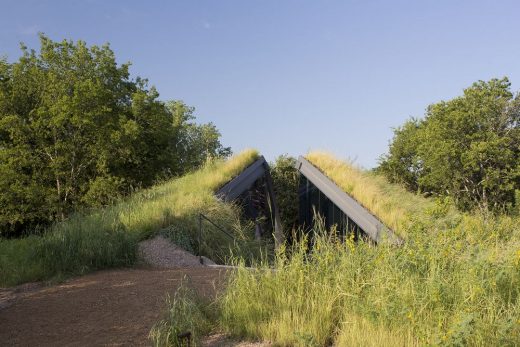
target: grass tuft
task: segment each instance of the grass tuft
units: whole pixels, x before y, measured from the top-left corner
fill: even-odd
[[[190,341],[192,346],[199,346],[203,336],[210,332],[214,325],[214,318],[212,317],[211,306],[201,300],[190,286],[185,277],[180,286],[171,297],[169,295],[166,300],[167,312],[166,317],[154,325],[149,334],[149,337],[153,345],[157,347],[166,346],[178,347],[183,346],[188,346],[187,339],[178,337],[180,335],[190,333]]]

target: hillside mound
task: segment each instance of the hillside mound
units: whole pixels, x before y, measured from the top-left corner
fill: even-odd
[[[338,159],[334,155],[319,151],[312,151],[304,157],[336,184],[341,189],[348,194],[369,211],[388,227],[402,237],[406,238],[409,228],[419,220],[424,220],[430,217],[432,213],[440,209],[443,210],[442,217],[438,215],[435,222],[439,225],[448,225],[459,218],[459,214],[453,206],[441,206],[433,199],[424,197],[410,192],[400,185],[390,183],[382,175],[356,167],[351,163]]]
[[[258,152],[254,150],[246,150],[226,160],[215,160],[208,162],[198,170],[139,191],[107,207],[72,214],[64,221],[55,223],[42,234],[18,239],[0,239],[0,287],[7,287],[24,283],[83,274],[87,272],[113,267],[132,266],[137,259],[136,242],[152,237],[165,228],[173,228],[176,234],[191,245],[197,244],[199,214],[202,213],[216,223],[232,233],[235,239],[246,239],[250,233],[240,220],[240,210],[231,204],[224,203],[215,197],[215,191],[240,173],[258,158]],[[213,259],[223,262],[229,254],[229,250],[233,245],[233,241],[223,234],[214,230],[211,226],[205,226],[205,235],[201,253]]]

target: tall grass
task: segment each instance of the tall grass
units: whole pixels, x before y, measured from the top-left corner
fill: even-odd
[[[203,336],[211,331],[215,323],[214,308],[197,295],[195,291],[189,285],[188,279],[184,278],[179,288],[174,292],[173,296],[168,296],[166,300],[167,311],[165,317],[154,325],[149,334],[149,337],[153,345],[157,347],[168,346],[188,346],[187,339],[178,337],[189,332],[191,345],[198,346]]]
[[[225,161],[215,161],[207,163],[202,169],[180,178],[171,180],[134,194],[130,197],[110,207],[72,215],[66,220],[52,226],[41,236],[32,236],[21,239],[0,239],[0,286],[7,286],[25,282],[83,273],[102,268],[131,265],[135,262],[137,242],[167,227],[170,237],[180,233],[194,244],[197,230],[197,216],[201,212],[209,216],[240,239],[248,239],[244,232],[249,227],[241,222],[239,211],[236,207],[218,201],[214,195],[214,191],[239,173],[259,157],[255,150],[247,150]],[[202,253],[219,261],[225,261],[233,244],[223,235],[206,226],[205,244]],[[246,247],[242,247],[244,252],[249,251]],[[234,252],[240,254],[241,248]]]
[[[312,250],[305,240],[278,253],[275,272],[266,263],[254,271],[241,268],[231,277],[227,289],[220,302],[220,321],[223,329],[231,334],[247,338],[267,340],[283,346],[320,346],[332,344],[340,346],[412,346],[416,345],[477,346],[520,346],[520,218],[512,216],[471,215],[458,212],[447,202],[430,200],[410,194],[372,174],[363,172],[322,153],[310,153],[307,158],[392,228],[407,236],[406,242],[400,247],[384,244],[376,246],[370,243],[349,241],[342,243],[334,238],[335,231],[324,230],[323,223],[317,223]]]
[[[519,220],[506,217],[491,220],[476,216],[465,216],[455,228],[436,232],[435,227],[429,223],[418,225],[417,235],[423,235],[400,247],[386,245],[374,246],[366,243],[338,242],[323,230],[318,230],[313,249],[308,251],[305,240],[289,251],[278,254],[276,272],[264,266],[253,272],[242,268],[233,275],[221,303],[221,322],[224,329],[231,334],[253,339],[269,340],[284,346],[334,345],[343,346],[374,346],[451,345],[514,346],[520,344],[520,235]]]

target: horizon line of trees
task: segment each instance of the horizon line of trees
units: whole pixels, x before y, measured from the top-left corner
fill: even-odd
[[[22,45],[22,55],[16,62],[8,63],[6,58],[0,58],[0,192],[0,236],[18,236],[37,231],[79,209],[109,204],[137,188],[148,187],[158,180],[177,176],[199,167],[210,158],[225,157],[231,155],[231,148],[223,146],[220,141],[221,134],[213,123],[199,124],[195,122],[194,109],[180,101],[159,101],[159,92],[153,87],[149,87],[146,79],[129,77],[129,63],[118,65],[114,53],[107,44],[100,46],[87,46],[85,42],[66,40],[56,43],[41,33],[39,53]]]
[[[157,90],[140,77],[130,78],[129,63],[118,65],[109,44],[88,47],[85,42],[66,40],[56,43],[41,33],[39,53],[22,45],[22,55],[16,62],[8,63],[6,58],[0,58],[0,227],[0,236],[18,236],[41,230],[51,223],[81,208],[107,205],[137,189],[150,186],[159,180],[177,176],[200,167],[209,159],[229,156],[232,150],[220,143],[221,134],[213,123],[199,124],[195,122],[194,109],[180,101],[160,101]],[[381,156],[376,171],[386,176],[390,182],[402,184],[410,190],[427,196],[448,197],[462,210],[507,211],[520,204],[520,95],[511,92],[511,84],[507,78],[476,82],[456,98],[430,105],[423,119],[412,118],[396,129],[387,154]],[[289,192],[296,179],[290,169],[293,158],[282,156],[277,159],[273,175],[280,183],[279,190],[287,193],[287,205],[295,199]],[[295,211],[288,209],[287,224],[295,224]]]

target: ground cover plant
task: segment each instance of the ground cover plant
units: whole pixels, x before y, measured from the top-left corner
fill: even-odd
[[[219,201],[214,195],[214,191],[238,174],[259,156],[255,150],[245,150],[226,161],[222,160],[209,161],[201,169],[177,179],[170,180],[148,189],[137,192],[130,197],[122,200],[112,206],[74,214],[62,222],[56,223],[40,236],[34,235],[18,239],[0,239],[0,286],[8,286],[29,281],[35,281],[83,273],[102,268],[131,265],[136,261],[136,245],[138,241],[153,235],[161,230],[170,237],[185,240],[186,245],[194,246],[198,229],[198,214],[202,212],[234,234],[236,238],[248,241],[247,231],[249,226],[241,221],[239,208]],[[202,249],[203,254],[217,261],[224,262],[229,255],[230,248],[234,249],[235,255],[241,254],[250,258],[252,252],[258,250],[258,244],[252,245],[249,241],[238,244],[206,225],[205,242]]]
[[[292,346],[327,345],[349,346],[466,345],[489,346],[493,345],[514,346],[520,344],[520,222],[519,216],[461,213],[446,200],[432,200],[410,194],[379,176],[352,168],[344,173],[350,166],[330,156],[314,152],[306,156],[310,161],[387,223],[406,237],[406,242],[398,247],[383,243],[377,246],[363,242],[340,242],[318,222],[315,227],[313,248],[308,250],[305,240],[280,251],[277,255],[274,272],[267,263],[252,271],[241,267],[230,279],[227,289],[220,302],[219,322],[222,329],[230,334],[246,338],[271,341],[278,345]]]

